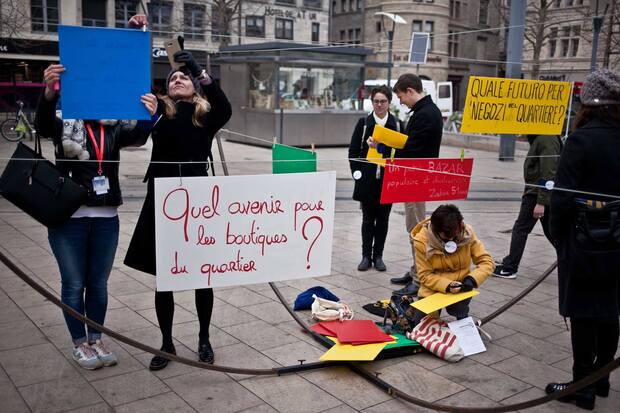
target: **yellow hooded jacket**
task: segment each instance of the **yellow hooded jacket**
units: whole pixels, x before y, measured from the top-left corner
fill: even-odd
[[[411,236],[414,241],[417,271],[420,281],[419,297],[424,298],[437,292],[446,293],[450,283],[454,281],[462,282],[467,275],[474,278],[478,287],[490,276],[495,267],[493,260],[486,250],[483,244],[476,236],[471,226],[466,224],[462,235],[456,240],[458,249],[451,255],[444,250],[444,242],[435,235],[430,228],[430,218],[419,223],[411,232]],[[475,267],[472,269],[472,261]]]

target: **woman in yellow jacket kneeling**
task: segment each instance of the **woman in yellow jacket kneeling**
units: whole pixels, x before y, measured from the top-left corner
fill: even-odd
[[[439,206],[433,213],[430,218],[419,223],[411,232],[415,248],[417,272],[420,280],[419,298],[425,298],[437,292],[444,293],[456,293],[469,291],[480,286],[492,273],[495,267],[493,260],[486,250],[483,244],[476,236],[472,227],[464,222],[462,214],[456,206],[448,204]],[[446,307],[447,313],[459,319],[466,318],[469,314],[470,298]],[[417,309],[414,318],[416,324],[426,315]]]

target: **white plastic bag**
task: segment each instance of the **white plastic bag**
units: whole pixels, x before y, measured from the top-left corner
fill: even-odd
[[[313,295],[314,301],[311,306],[311,310],[313,318],[320,321],[327,321],[340,320],[340,321],[353,319],[353,312],[346,303],[340,302],[336,302],[318,297],[314,293]]]

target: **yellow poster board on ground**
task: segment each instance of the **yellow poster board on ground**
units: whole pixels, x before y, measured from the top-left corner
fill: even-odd
[[[373,361],[383,349],[386,346],[391,343],[395,343],[396,341],[358,345],[344,344],[340,343],[336,337],[329,337],[327,338],[336,343],[320,357],[321,361]]]
[[[453,294],[437,293],[410,304],[415,308],[427,314],[428,314],[448,306],[479,294],[478,290],[472,290],[472,291]]]
[[[528,80],[471,76],[469,80],[466,99],[461,128],[462,133],[522,134],[553,135],[561,134],[571,92],[570,82]]]

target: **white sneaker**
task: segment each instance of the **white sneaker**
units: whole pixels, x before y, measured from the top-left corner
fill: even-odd
[[[95,343],[90,344],[91,349],[95,352],[98,358],[103,364],[103,366],[112,366],[117,364],[117,358],[107,347],[99,338]]]
[[[72,357],[82,368],[90,370],[94,370],[103,367],[103,362],[99,358],[96,353],[91,347],[88,343],[81,343],[78,347],[74,347]]]

